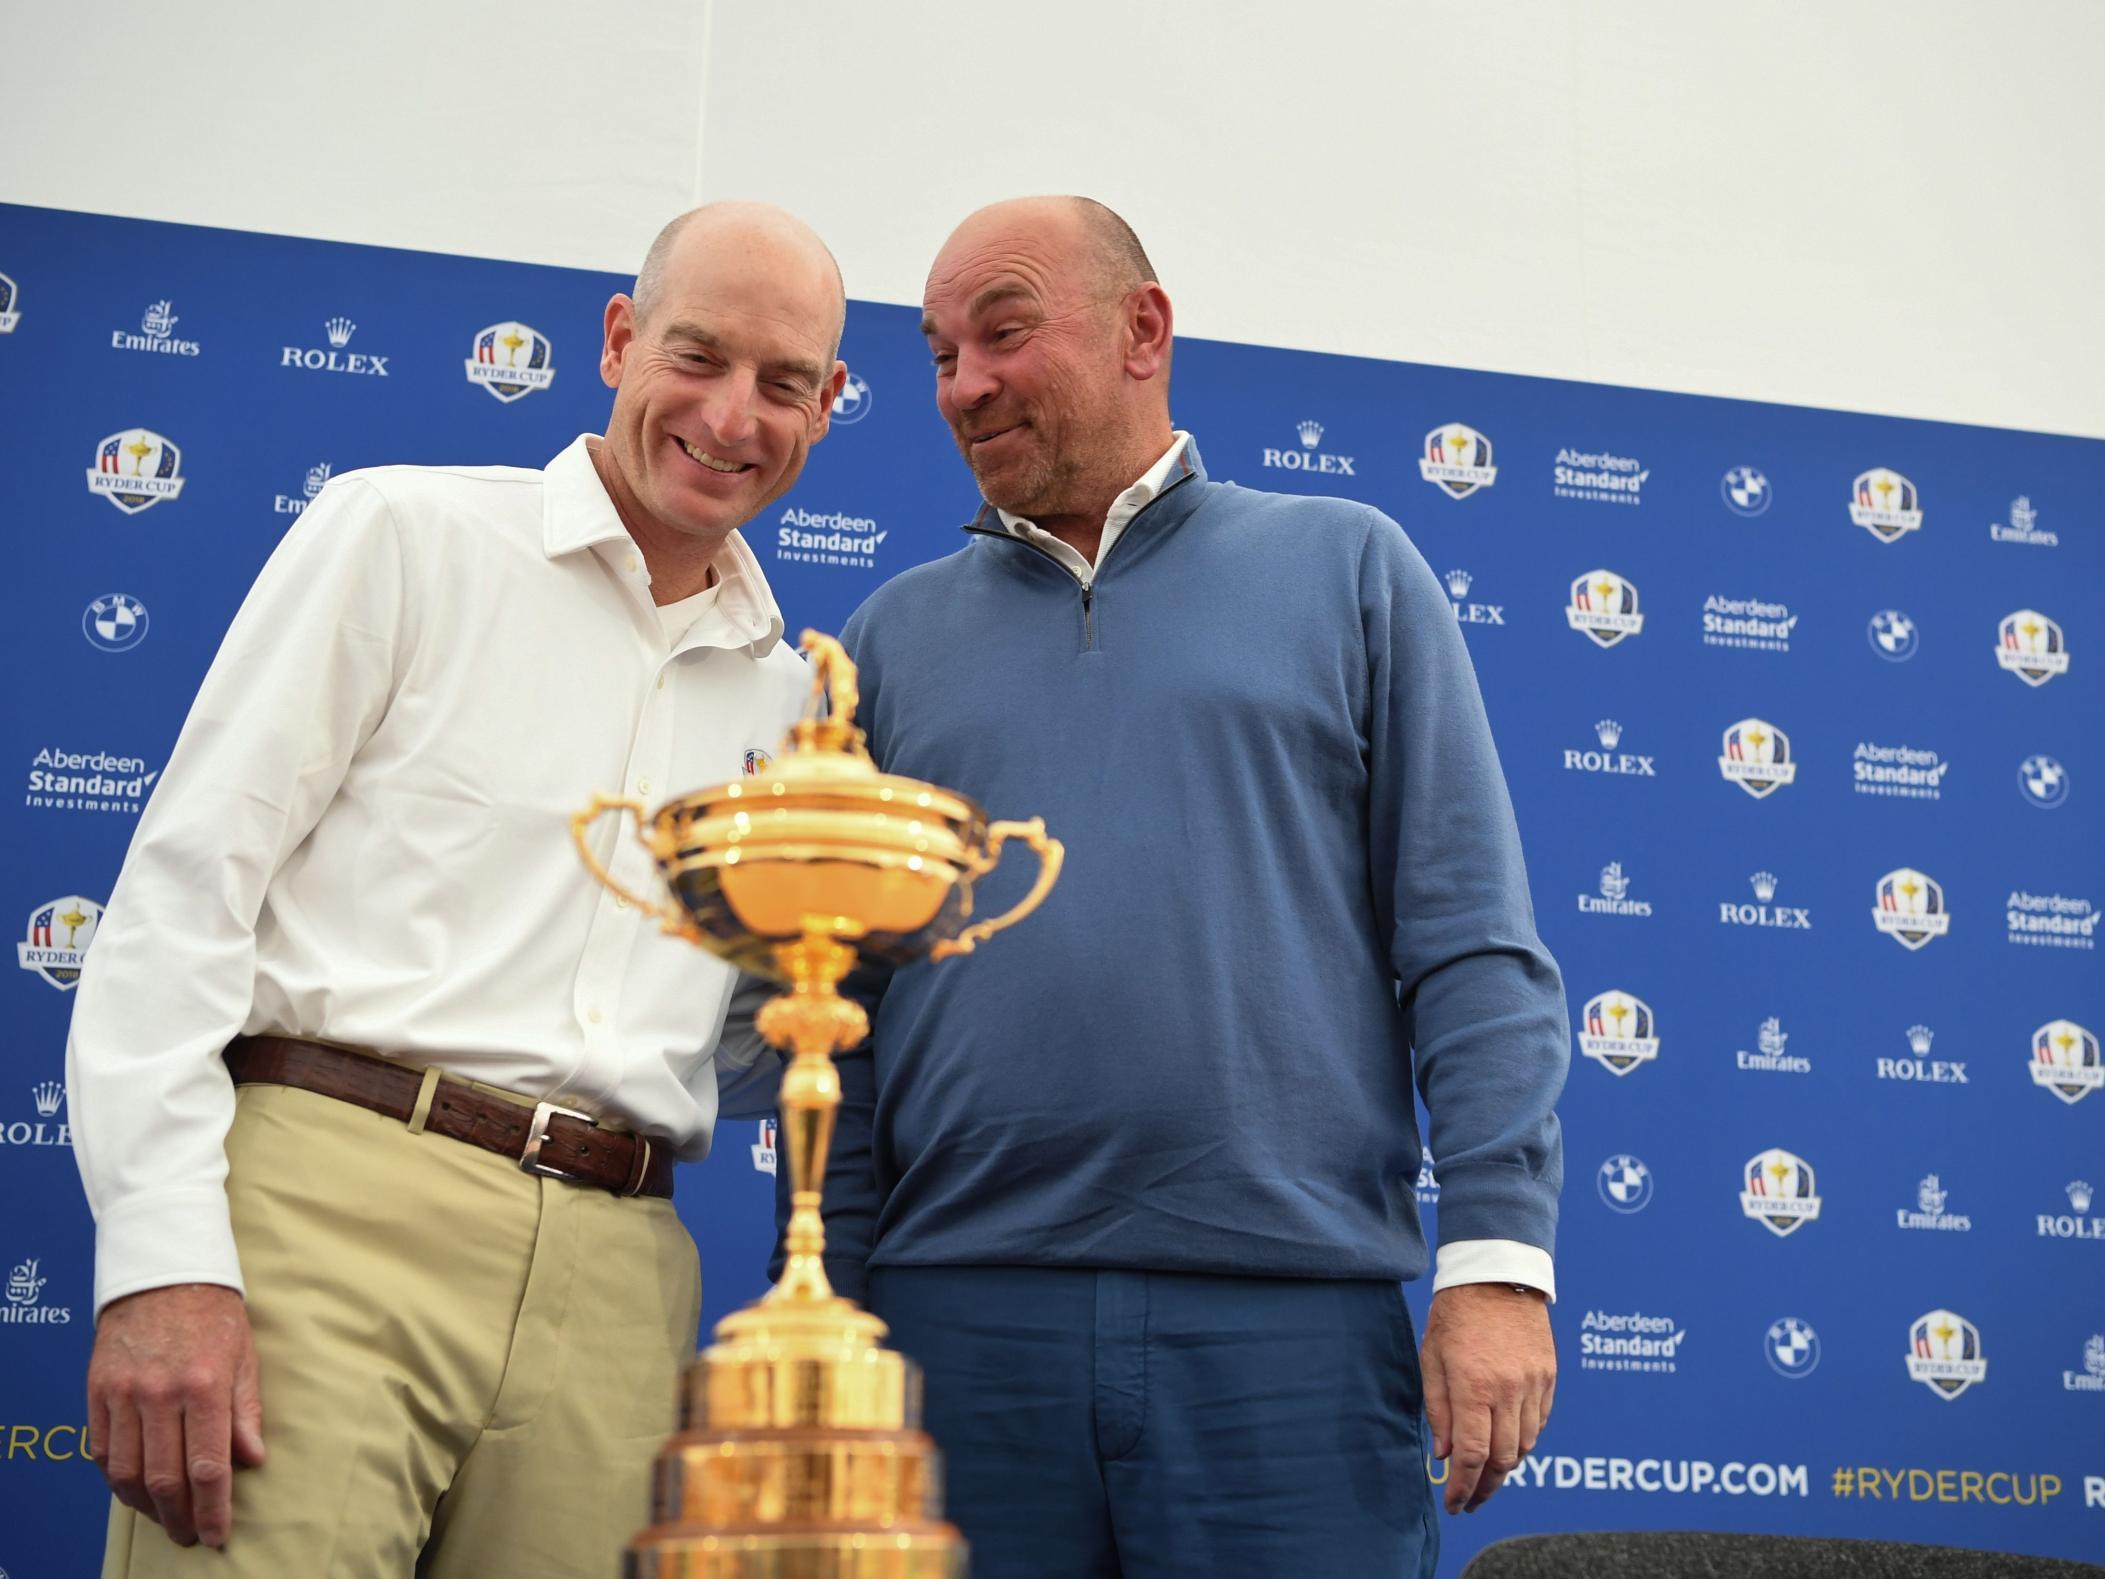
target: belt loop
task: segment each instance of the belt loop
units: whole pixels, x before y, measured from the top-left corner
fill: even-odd
[[[425,1068],[417,1099],[407,1123],[408,1134],[418,1135],[424,1132],[437,1085],[441,1077],[441,1070],[436,1065]]]

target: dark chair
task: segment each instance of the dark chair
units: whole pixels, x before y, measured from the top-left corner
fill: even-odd
[[[1600,1532],[1512,1537],[1482,1549],[1463,1569],[1461,1579],[2101,1579],[2105,1568],[2053,1558],[1881,1541],[1713,1532]]]

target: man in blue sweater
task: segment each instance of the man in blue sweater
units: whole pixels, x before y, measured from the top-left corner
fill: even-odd
[[[1169,414],[1172,308],[1136,238],[1101,204],[1056,197],[1004,203],[969,217],[932,265],[924,299],[939,405],[987,500],[957,552],[884,585],[847,624],[871,748],[881,769],[959,788],[999,817],[1042,814],[1069,850],[1063,879],[1027,927],[962,961],[900,971],[877,1006],[871,1043],[840,1062],[845,1095],[826,1186],[830,1270],[842,1291],[865,1297],[926,1372],[927,1424],[947,1457],[951,1513],[973,1543],[975,1575],[1431,1575],[1438,1541],[1425,1455],[1449,1460],[1448,1510],[1477,1508],[1533,1444],[1551,1405],[1555,1361],[1548,1321],[1567,1034],[1560,975],[1536,936],[1514,821],[1470,664],[1444,592],[1397,525],[1369,506],[1215,484]],[[1427,1105],[1442,1191],[1431,1320],[1419,1351],[1398,1285],[1428,1269],[1413,1189],[1421,1161],[1413,1082]],[[1021,892],[1027,860],[984,881],[977,909],[994,915]]]

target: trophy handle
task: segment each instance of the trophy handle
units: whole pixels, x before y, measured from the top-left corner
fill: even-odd
[[[639,838],[648,807],[642,799],[632,796],[610,796],[595,792],[588,807],[570,817],[570,825],[574,843],[588,871],[607,889],[648,916],[659,921],[664,933],[679,936],[688,930],[687,917],[675,906],[659,904],[634,893],[615,880],[594,854],[587,839],[587,829],[609,810],[625,811],[635,818]]]
[[[939,942],[929,953],[932,961],[972,952],[979,942],[1027,917],[1036,910],[1057,881],[1064,859],[1064,843],[1046,834],[1042,817],[1026,821],[999,821],[990,825],[983,863],[975,877],[995,868],[1007,838],[1020,837],[1041,860],[1037,881],[1020,902],[1003,915],[965,928],[956,938]]]

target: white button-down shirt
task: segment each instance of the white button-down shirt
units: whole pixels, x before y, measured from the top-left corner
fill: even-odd
[[[1181,461],[1192,436],[1185,430],[1175,430],[1170,447],[1141,478],[1115,498],[1109,510],[1094,563],[1070,545],[1025,518],[997,509],[997,514],[1010,534],[1045,551],[1071,573],[1084,588],[1091,586],[1097,572],[1130,521],[1185,469]],[[1434,1291],[1463,1283],[1505,1283],[1539,1290],[1554,1299],[1554,1264],[1550,1255],[1538,1247],[1517,1241],[1483,1239],[1445,1242],[1436,1249]]]
[[[735,533],[714,561],[715,585],[664,610],[580,438],[542,470],[382,467],[333,478],[274,552],[229,630],[139,827],[84,968],[67,1048],[75,1150],[98,1226],[95,1308],[132,1292],[186,1281],[242,1286],[225,1198],[223,1145],[235,1099],[220,1053],[234,1034],[271,1032],[365,1047],[630,1125],[696,1159],[709,1149],[719,1087],[761,1051],[750,1034],[719,1044],[738,978],[729,966],[673,938],[586,873],[567,821],[599,789],[659,801],[742,773],[747,749],[776,750],[810,683],[753,554]],[[595,825],[594,850],[631,891],[662,894],[652,861],[621,818]]]

